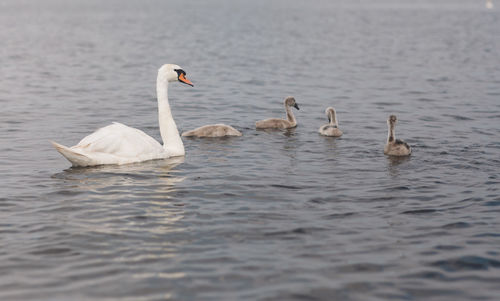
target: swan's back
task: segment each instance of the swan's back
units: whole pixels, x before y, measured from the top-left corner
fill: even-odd
[[[214,125],[206,125],[190,131],[184,132],[181,136],[194,137],[211,137],[238,136],[242,136],[241,132],[232,127],[228,125],[222,124],[216,124]]]
[[[95,132],[82,139],[77,145],[73,147],[85,152],[98,153],[106,153],[121,157],[135,157],[146,154],[162,153],[164,150],[162,146],[155,140],[140,130],[116,122],[108,126],[99,129]]]
[[[126,126],[120,123],[114,123],[110,125],[99,129],[95,132],[85,137],[76,145],[72,147],[67,147],[53,142],[54,147],[67,159],[75,166],[91,166],[105,164],[125,164],[169,157],[169,155],[157,141],[140,130]]]
[[[327,124],[320,127],[319,132],[321,135],[328,136],[337,137],[342,136],[343,132],[335,125]]]
[[[389,142],[385,145],[384,150],[384,154],[392,156],[406,156],[411,155],[412,150],[408,143],[405,142],[399,139],[397,139],[393,142]]]

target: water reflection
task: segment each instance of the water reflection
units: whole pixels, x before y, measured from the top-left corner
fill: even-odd
[[[227,152],[229,147],[231,147],[241,138],[233,136],[233,137],[227,136],[229,137],[217,137],[203,138],[189,137],[185,137],[187,141],[190,141],[190,144],[196,144],[196,147],[205,149],[209,151],[218,151]]]
[[[386,157],[388,164],[387,168],[388,172],[391,177],[398,177],[400,174],[400,170],[405,170],[400,167],[401,164],[411,161],[411,156],[386,156]]]
[[[283,135],[289,137],[294,135],[296,131],[297,128],[280,129],[276,128],[256,128],[256,131],[259,132],[264,132],[268,134],[271,134],[279,132],[283,133]]]
[[[296,131],[296,128],[292,128],[284,130],[284,135],[288,137],[294,136]]]
[[[62,172],[52,175],[52,178],[63,180],[64,186],[70,185],[72,189],[79,189],[83,191],[98,191],[101,189],[118,185],[124,187],[128,185],[140,185],[142,181],[144,185],[150,186],[152,179],[159,181],[163,184],[164,192],[168,192],[176,184],[183,181],[185,178],[175,176],[177,166],[184,162],[184,157],[176,157],[162,160],[154,160],[145,162],[122,165],[105,165],[90,167],[80,167],[67,169]],[[162,189],[159,185],[157,188]]]
[[[178,175],[175,168],[184,161],[183,156],[169,159],[150,161],[141,163],[122,165],[109,165],[86,168],[70,168],[64,171],[53,175],[52,179],[57,179],[52,196],[56,195],[65,199],[54,206],[58,210],[65,206],[80,206],[80,210],[72,216],[72,220],[78,222],[79,226],[94,233],[117,234],[123,234],[131,231],[136,232],[140,229],[149,235],[183,231],[176,223],[184,217],[184,203],[175,203],[176,185],[186,178]]]
[[[342,137],[332,137],[322,136],[318,134],[318,135],[322,142],[324,147],[324,151],[326,155],[327,153],[329,158],[335,158],[339,156],[340,155],[340,151],[338,147],[340,146],[341,141]]]

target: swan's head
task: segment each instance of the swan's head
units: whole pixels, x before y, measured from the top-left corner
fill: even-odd
[[[327,107],[329,108],[326,108],[325,113],[327,116],[330,123],[332,121],[332,117],[333,117],[335,113],[335,109],[332,107]]]
[[[394,125],[397,121],[397,119],[395,115],[390,115],[387,121],[388,124],[390,125]]]
[[[164,64],[158,71],[158,78],[160,78],[167,81],[168,82],[173,82],[178,81],[187,84],[191,86],[194,86],[191,81],[186,78],[186,73],[180,66],[173,64]]]
[[[295,98],[291,96],[289,96],[285,98],[285,104],[286,106],[295,107],[298,111],[299,109],[299,107],[297,103],[296,102]]]

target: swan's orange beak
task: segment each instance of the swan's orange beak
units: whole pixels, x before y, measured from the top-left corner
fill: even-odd
[[[178,80],[193,87],[194,87],[194,86],[191,81],[186,78],[184,74],[181,73],[178,78]]]

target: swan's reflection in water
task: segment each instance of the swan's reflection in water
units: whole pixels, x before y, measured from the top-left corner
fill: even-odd
[[[405,169],[400,165],[403,165],[404,167],[404,163],[409,163],[411,159],[411,156],[387,156],[387,160],[388,164],[387,167],[388,173],[392,178],[400,176],[402,171],[404,173]]]
[[[182,253],[183,238],[188,228],[182,221],[185,216],[185,206],[177,197],[176,185],[184,180],[177,166],[184,162],[183,156],[169,159],[152,161],[135,164],[100,166],[89,168],[71,168],[52,176],[58,180],[57,194],[65,196],[63,201],[58,202],[59,213],[55,212],[55,223],[60,223],[63,217],[66,231],[70,233],[67,244],[78,246],[82,249],[82,262],[89,258],[105,261],[120,266],[132,267],[136,265],[140,267],[157,262],[168,261]],[[168,275],[175,278],[183,277],[183,273],[171,274],[166,266],[157,268],[158,273],[129,272],[128,276],[136,278],[164,278]],[[60,207],[74,208],[69,212]]]
[[[341,153],[340,153],[339,149],[341,145],[342,141],[343,138],[339,137],[334,137],[320,136],[322,145],[323,145],[324,149],[324,153],[330,158],[338,158]]]
[[[143,184],[145,188],[154,185],[155,189],[151,193],[171,192],[176,184],[183,181],[185,177],[177,177],[175,167],[184,162],[184,157],[174,157],[168,159],[147,161],[147,162],[119,165],[106,165],[91,167],[84,167],[70,168],[59,173],[54,174],[52,178],[62,179],[65,188],[77,189],[83,191],[96,192],[113,188],[123,192],[128,188],[138,188]]]

